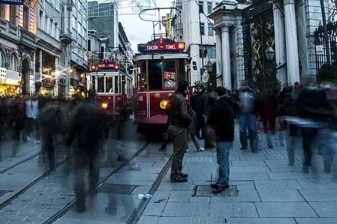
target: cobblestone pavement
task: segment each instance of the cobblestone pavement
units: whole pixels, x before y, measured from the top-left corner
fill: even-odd
[[[301,138],[296,136],[294,142],[296,162],[294,166],[288,166],[286,146],[281,146],[278,135],[273,136],[274,149],[268,149],[264,135],[259,133],[259,147],[260,151],[256,154],[248,150],[241,151],[237,133],[233,149],[230,150],[230,181],[231,189],[237,188],[238,194],[227,191],[217,195],[212,195],[210,185],[217,178],[217,167],[215,150],[207,150],[203,152],[195,152],[191,146],[184,160],[184,167],[183,171],[189,174],[189,182],[170,184],[168,173],[153,196],[138,222],[140,224],[167,224],[171,223],[180,224],[199,224],[209,223],[252,224],[309,224],[328,224],[337,223],[337,182],[332,174],[324,174],[322,157],[315,150],[314,155],[315,165],[318,171],[313,175],[311,171],[307,174],[303,173],[301,164],[302,160]]]

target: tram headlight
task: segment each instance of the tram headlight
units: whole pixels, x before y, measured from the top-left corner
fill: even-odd
[[[166,109],[168,102],[167,100],[163,99],[162,99],[159,104],[160,108],[164,110]]]
[[[107,103],[102,103],[102,105],[101,105],[103,109],[105,109],[109,106],[108,105]]]

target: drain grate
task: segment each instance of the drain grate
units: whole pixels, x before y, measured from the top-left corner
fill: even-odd
[[[114,184],[106,184],[108,183],[104,184],[103,185],[98,191],[98,193],[118,194],[132,194],[133,190],[138,186],[134,185],[130,185]]]
[[[0,197],[2,197],[8,193],[13,192],[13,190],[0,190]]]
[[[196,185],[194,189],[194,193],[193,193],[192,197],[208,197],[216,195],[212,193],[212,189],[210,185]],[[218,195],[228,196],[235,197],[239,195],[239,190],[237,189],[237,185],[229,185],[229,188],[222,192],[217,194]]]

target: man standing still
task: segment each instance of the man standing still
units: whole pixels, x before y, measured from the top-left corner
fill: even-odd
[[[180,81],[178,85],[178,89],[174,94],[170,96],[168,106],[168,111],[170,118],[170,124],[168,128],[169,133],[173,142],[173,157],[171,170],[171,174],[170,178],[172,183],[181,182],[187,182],[188,174],[182,173],[182,163],[184,154],[188,147],[187,132],[187,128],[191,122],[191,118],[188,116],[186,99],[188,86],[188,81]]]
[[[229,151],[231,144],[234,140],[234,117],[232,108],[229,105],[225,96],[226,94],[226,89],[223,87],[217,87],[214,92],[215,97],[217,101],[210,109],[207,123],[214,128],[217,136],[217,144],[216,142],[217,150],[217,159],[219,167],[219,176],[216,184],[211,185],[214,189],[212,192],[216,194],[221,192],[228,188],[230,167],[229,160]]]

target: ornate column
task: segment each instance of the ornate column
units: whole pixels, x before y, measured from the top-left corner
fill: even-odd
[[[222,52],[221,39],[220,32],[221,34],[221,29],[218,29],[216,33],[216,77],[220,76],[222,73]],[[217,79],[217,86],[222,86],[221,80],[219,79]]]
[[[287,85],[291,86],[295,82],[299,82],[300,80],[299,61],[297,33],[296,22],[295,9],[295,5],[294,0],[284,0],[285,20],[285,27],[286,41],[287,69],[287,81],[288,81]]]
[[[275,1],[273,4],[273,14],[274,22],[275,42],[275,54],[277,67],[284,65],[284,63],[286,63],[285,40],[284,21],[282,17],[282,13],[280,10],[280,1]],[[287,78],[287,67],[285,66],[278,70],[277,75],[277,79],[281,82],[282,86],[283,87],[287,86],[288,81]]]
[[[221,28],[222,32],[222,73],[223,77],[222,82],[223,80],[222,86],[229,90],[232,90],[231,83],[231,78],[230,51],[229,29],[228,27],[229,26],[225,26]]]

